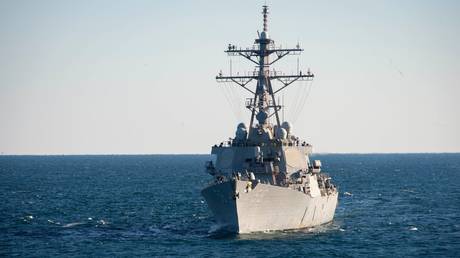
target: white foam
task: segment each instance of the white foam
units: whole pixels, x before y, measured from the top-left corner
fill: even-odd
[[[156,227],[152,226],[151,225],[148,229],[149,231],[154,233],[158,234],[162,232],[162,230]]]
[[[102,219],[97,222],[103,225],[104,225],[108,224],[108,222]]]
[[[62,226],[65,228],[67,228],[76,226],[84,224],[83,222],[72,222],[74,223],[69,223]]]
[[[226,230],[229,226],[230,225],[224,224],[214,223],[216,224],[212,224],[208,232],[208,234],[218,233],[221,232],[225,232]]]

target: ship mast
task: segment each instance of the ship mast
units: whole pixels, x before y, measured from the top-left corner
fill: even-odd
[[[253,129],[254,117],[258,120],[260,126],[268,125],[268,118],[275,116],[277,125],[281,126],[278,112],[282,107],[276,103],[275,94],[284,89],[295,81],[308,81],[312,80],[314,76],[309,70],[304,74],[299,70],[297,74],[286,75],[280,72],[274,70],[270,70],[270,66],[282,58],[288,55],[299,55],[303,51],[297,43],[296,48],[275,48],[274,41],[268,37],[268,6],[264,4],[262,13],[263,15],[263,30],[258,36],[252,48],[238,49],[235,45],[229,44],[228,48],[225,52],[230,56],[241,56],[256,64],[256,69],[251,75],[243,76],[224,76],[221,71],[215,79],[219,82],[233,82],[240,86],[252,94],[254,97],[246,100],[246,106],[251,112],[251,116],[249,130]],[[283,84],[280,88],[274,90],[271,81],[276,80]],[[253,81],[257,82],[255,90],[249,89],[248,84]],[[273,61],[269,58],[274,55]]]

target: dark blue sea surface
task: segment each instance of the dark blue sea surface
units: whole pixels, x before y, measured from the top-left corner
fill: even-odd
[[[331,175],[340,192],[339,203],[333,223],[312,229],[239,235],[217,235],[211,232],[214,220],[199,192],[211,178],[203,170],[207,155],[82,156],[0,156],[0,256],[40,257],[53,256],[90,256],[94,257],[131,256],[154,256],[281,257],[456,257],[460,257],[460,154],[390,154],[344,155],[316,155],[313,159],[321,159],[325,170]]]

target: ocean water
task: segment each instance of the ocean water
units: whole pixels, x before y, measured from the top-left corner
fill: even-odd
[[[333,178],[340,191],[339,202],[334,222],[312,229],[239,235],[217,235],[211,232],[213,228],[213,220],[200,193],[201,188],[211,179],[203,170],[203,164],[208,159],[208,155],[81,156],[0,156],[0,256],[40,257],[55,256],[63,257],[76,256],[107,257],[126,256],[259,257],[460,257],[460,154],[394,154],[342,155],[328,154],[313,157],[322,160],[324,168]]]

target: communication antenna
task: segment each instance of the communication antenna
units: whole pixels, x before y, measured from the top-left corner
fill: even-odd
[[[266,32],[268,31],[268,24],[267,22],[268,18],[267,20],[268,14],[268,6],[265,4],[263,7],[263,31]]]

